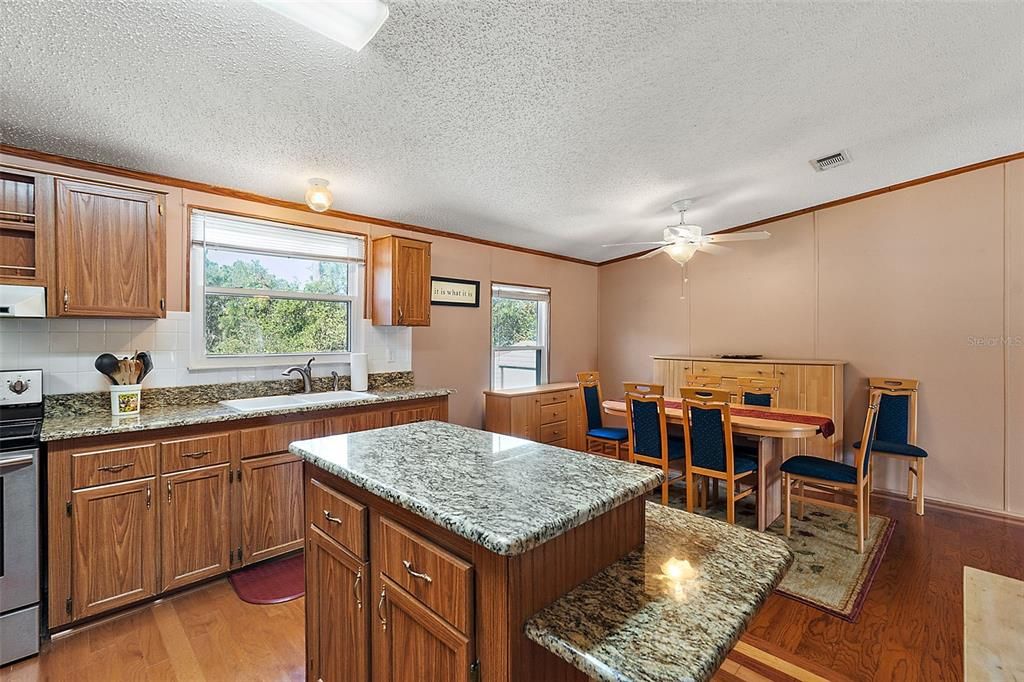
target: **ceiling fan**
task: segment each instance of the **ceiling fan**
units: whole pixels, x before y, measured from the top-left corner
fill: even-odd
[[[680,200],[672,203],[672,208],[680,213],[679,224],[666,227],[663,233],[663,241],[610,244],[602,245],[606,247],[625,246],[639,246],[648,245],[661,247],[641,255],[636,259],[646,259],[651,258],[663,252],[668,254],[675,261],[683,266],[698,252],[715,253],[720,247],[715,245],[725,242],[768,239],[771,235],[766,231],[703,235],[703,227],[686,223],[685,213],[691,204],[692,200]]]

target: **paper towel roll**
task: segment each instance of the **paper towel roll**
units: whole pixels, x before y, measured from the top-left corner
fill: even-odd
[[[351,382],[351,390],[356,391],[366,391],[368,387],[368,376],[367,353],[351,353],[351,364],[350,368]]]

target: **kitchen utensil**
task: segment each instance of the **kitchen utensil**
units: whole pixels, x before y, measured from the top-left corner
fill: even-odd
[[[96,358],[94,365],[99,372],[107,376],[115,384],[120,384],[115,375],[119,366],[119,362],[115,355],[108,353],[103,353]]]
[[[141,383],[144,379],[153,369],[153,362],[148,352],[142,351],[144,352],[137,353],[137,359],[141,362],[143,367],[141,375],[138,379],[137,383]]]

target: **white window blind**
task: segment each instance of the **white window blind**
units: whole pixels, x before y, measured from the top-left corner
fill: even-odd
[[[209,248],[219,248],[284,256],[307,258],[315,254],[316,259],[340,262],[365,262],[365,237],[311,228],[301,228],[278,222],[193,210],[191,224],[192,243]]]
[[[550,299],[550,290],[546,288],[520,286],[494,283],[492,286],[492,296],[500,298],[535,301],[548,302]]]

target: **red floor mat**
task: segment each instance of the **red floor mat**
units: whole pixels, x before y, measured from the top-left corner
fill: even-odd
[[[304,556],[300,554],[280,560],[271,561],[239,570],[229,576],[229,580],[237,596],[245,602],[256,604],[272,604],[286,602],[304,595]]]

